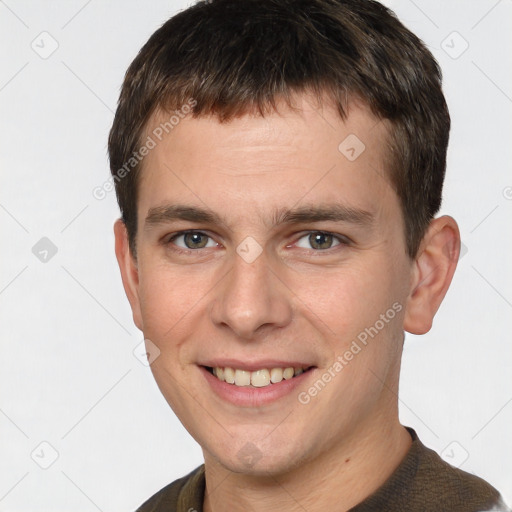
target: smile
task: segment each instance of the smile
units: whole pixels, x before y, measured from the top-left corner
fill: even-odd
[[[284,380],[289,380],[307,371],[312,367],[286,367],[264,368],[254,371],[250,371],[228,367],[206,367],[206,369],[220,381],[240,387],[249,387],[260,388],[270,386],[278,383]]]

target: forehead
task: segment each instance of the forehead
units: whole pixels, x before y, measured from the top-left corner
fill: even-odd
[[[172,140],[171,134],[187,136],[193,131],[199,135],[208,135],[208,139],[200,141],[202,145],[221,137],[226,147],[231,141],[236,145],[243,139],[243,143],[251,143],[255,145],[280,145],[292,144],[297,135],[306,135],[310,140],[314,151],[314,143],[320,139],[314,137],[314,133],[329,132],[335,138],[342,137],[344,132],[357,134],[369,143],[379,140],[385,143],[390,126],[388,121],[376,117],[365,103],[355,97],[344,108],[348,115],[342,120],[335,102],[326,94],[321,99],[311,93],[294,93],[288,103],[284,100],[276,100],[275,110],[268,106],[269,111],[262,115],[256,108],[247,110],[244,115],[235,116],[221,122],[217,115],[200,114],[196,117],[192,117],[190,105],[193,101],[192,97],[181,106],[167,112],[161,108],[157,109],[150,118],[145,127],[146,136],[151,134],[164,143]],[[327,143],[333,142],[329,136]],[[373,146],[372,150],[380,149]],[[218,132],[217,138],[213,132]],[[190,138],[189,143],[195,142]]]
[[[336,108],[327,102],[320,104],[311,97],[303,95],[296,99],[293,109],[282,102],[276,110],[265,115],[250,113],[221,123],[216,116],[178,116],[160,111],[151,117],[142,140],[152,137],[155,146],[144,159],[139,184],[139,214],[144,216],[149,208],[186,198],[189,203],[207,205],[212,209],[231,207],[238,215],[242,209],[251,210],[263,219],[271,204],[275,210],[302,202],[344,202],[350,207],[371,210],[379,209],[386,200],[397,201],[396,195],[391,189],[386,170],[388,154],[388,125],[374,116],[364,105],[353,102],[348,110],[347,118],[342,120]]]

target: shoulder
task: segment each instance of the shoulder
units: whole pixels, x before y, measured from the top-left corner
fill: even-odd
[[[435,451],[423,445],[414,432],[410,432],[413,439],[409,469],[414,470],[415,478],[410,481],[409,492],[409,498],[419,506],[421,502],[428,503],[431,510],[442,510],[447,508],[454,512],[480,512],[494,510],[500,510],[504,512],[509,510],[503,503],[499,492],[483,479],[453,466],[444,461]]]
[[[418,448],[423,452],[419,468],[419,482],[429,482],[430,490],[433,496],[433,501],[443,502],[449,499],[466,507],[470,504],[474,507],[474,510],[480,510],[478,507],[484,507],[482,510],[487,510],[499,503],[500,494],[494,487],[481,478],[450,465],[446,462],[434,451],[422,445]]]
[[[404,459],[388,480],[378,490],[357,506],[350,510],[354,512],[373,512],[377,510],[381,512],[413,511],[430,512],[448,511],[453,512],[512,512],[503,502],[499,492],[483,479],[452,466],[446,462],[435,452],[422,444],[413,429],[407,428],[413,441],[409,451]]]
[[[204,479],[204,463],[185,476],[172,482],[157,492],[140,506],[135,512],[187,512],[191,509],[197,512],[201,512],[204,495],[205,480]]]

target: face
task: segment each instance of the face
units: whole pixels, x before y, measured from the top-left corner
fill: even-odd
[[[137,262],[123,275],[137,324],[145,336],[150,354],[158,355],[150,365],[160,389],[183,424],[203,448],[206,460],[215,460],[235,472],[284,472],[303,462],[327,457],[397,418],[396,398],[388,389],[396,389],[402,344],[405,306],[411,290],[413,264],[406,253],[403,220],[398,199],[387,178],[384,166],[387,128],[363,107],[353,104],[344,122],[331,106],[318,107],[305,96],[298,98],[298,112],[284,106],[264,117],[247,115],[223,124],[211,117],[186,117],[146,156],[139,187],[137,247]],[[154,117],[147,134],[165,118]]]

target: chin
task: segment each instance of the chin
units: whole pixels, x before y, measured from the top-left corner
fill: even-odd
[[[305,457],[299,453],[299,447],[296,448],[284,440],[279,443],[280,447],[276,446],[276,443],[267,443],[266,447],[258,438],[254,441],[248,440],[242,441],[232,442],[228,452],[224,451],[220,454],[216,443],[216,449],[209,452],[214,459],[225,468],[231,472],[243,474],[254,477],[276,477],[288,473],[303,463]]]

